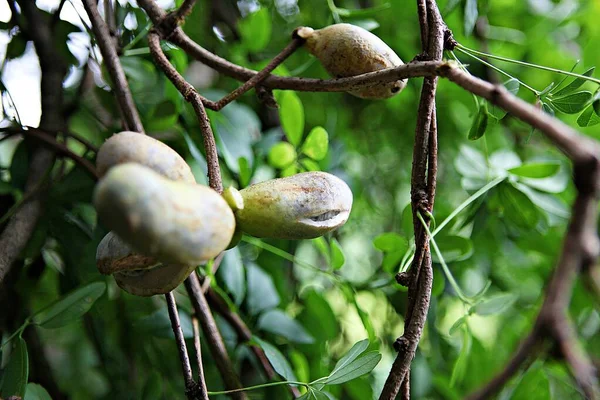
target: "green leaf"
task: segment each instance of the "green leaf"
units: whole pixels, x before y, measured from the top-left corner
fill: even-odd
[[[281,302],[273,281],[272,277],[254,264],[250,263],[247,266],[247,291],[246,304],[251,315],[257,315],[262,311],[276,307]]]
[[[489,119],[489,114],[486,102],[482,102],[479,108],[477,116],[474,119],[469,132],[468,137],[469,140],[476,140],[480,138],[484,135],[488,125]]]
[[[441,296],[444,292],[446,282],[445,279],[444,273],[439,268],[435,268],[433,272],[433,279],[431,295],[433,298]]]
[[[334,238],[330,240],[331,258],[331,266],[334,270],[338,270],[344,265],[345,261],[345,257],[342,249],[338,241]]]
[[[303,136],[304,126],[304,108],[300,99],[296,93],[292,91],[284,91],[278,93],[277,99],[279,106],[279,114],[282,127],[289,141],[296,147],[300,144]]]
[[[583,110],[587,104],[592,98],[592,93],[588,91],[583,91],[574,93],[558,98],[548,99],[551,103],[553,107],[562,112],[568,114],[574,114],[579,112]]]
[[[473,253],[473,244],[471,240],[460,236],[450,235],[439,235],[435,239],[446,263],[468,259]],[[434,251],[432,254],[432,260],[439,263],[440,261]]]
[[[543,368],[543,364],[540,362],[536,362],[527,370],[510,397],[511,400],[543,400],[552,399],[548,378]]]
[[[241,255],[237,246],[232,249],[225,251],[221,265],[218,272],[219,276],[231,294],[236,305],[240,305],[244,298],[246,291],[246,281],[245,272]]]
[[[264,351],[268,359],[276,372],[289,381],[295,381],[297,380],[293,371],[288,361],[278,349],[274,346],[267,342],[260,339],[256,337],[253,337],[253,341],[256,341]]]
[[[163,377],[156,371],[152,371],[149,375],[144,386],[141,398],[143,400],[161,400],[165,398],[164,394],[163,385]]]
[[[327,385],[338,385],[369,373],[375,368],[383,356],[376,351],[372,351],[365,354],[331,373],[323,383]]]
[[[13,345],[9,361],[3,371],[0,393],[0,397],[5,398],[12,396],[16,396],[23,397],[25,393],[29,373],[28,364],[28,355],[26,342],[20,337],[19,337],[13,341]]]
[[[505,217],[516,226],[522,229],[533,229],[539,220],[540,216],[539,212],[537,208],[526,195],[511,185],[505,184],[500,184],[497,191],[499,198],[499,204],[502,208]]]
[[[491,315],[500,313],[506,310],[512,306],[517,300],[518,296],[512,293],[502,293],[485,299],[476,305],[471,307],[470,311],[475,313],[479,315]]]
[[[563,88],[558,91],[553,95],[557,97],[564,96],[573,92],[585,83],[587,81],[583,78],[575,78],[573,81]],[[592,75],[596,67],[591,67],[582,74],[580,74],[588,77]]]
[[[408,248],[408,240],[403,236],[399,234],[392,232],[387,232],[377,236],[373,241],[373,245],[379,250],[383,252],[399,252],[404,253]]]
[[[597,125],[600,121],[600,117],[595,111],[594,107],[596,103],[600,105],[600,102],[596,101],[592,105],[588,106],[579,116],[577,120],[578,126],[583,127],[587,127]]]
[[[250,167],[248,160],[244,157],[240,157],[238,160],[239,170],[239,177],[241,186],[244,187],[248,186],[250,182],[252,175],[252,170]]]
[[[336,364],[330,375],[331,375],[337,372],[350,364],[355,360],[362,354],[365,352],[369,345],[369,339],[364,339],[355,343],[352,347]]]
[[[253,13],[240,20],[238,26],[242,41],[242,43],[246,49],[252,52],[257,52],[263,50],[268,45],[271,35],[272,26],[268,8],[265,7]]]
[[[328,149],[328,133],[324,128],[320,127],[316,127],[311,130],[306,139],[301,149],[302,153],[315,160],[322,160],[326,156]]]
[[[274,167],[279,169],[283,169],[289,166],[295,161],[297,156],[296,151],[293,145],[289,143],[285,142],[280,142],[271,147],[269,152],[268,157],[269,164]]]
[[[106,289],[106,284],[102,282],[93,282],[72,292],[61,299],[58,300],[34,315],[32,319],[34,324],[50,329],[64,326],[79,319],[83,315],[90,310],[96,300],[102,296]]]
[[[300,164],[308,171],[319,171],[322,169],[321,168],[317,162],[309,158],[304,158],[300,160]]]
[[[456,170],[463,176],[469,178],[480,178],[485,179],[487,178],[489,169],[485,158],[483,154],[474,148],[463,145],[460,147],[459,154],[454,163]]]
[[[544,112],[552,116],[555,116],[555,112],[553,107],[546,102],[541,101],[543,102],[541,102],[542,109]],[[536,129],[532,128],[532,132]]]
[[[292,176],[298,173],[298,165],[295,163],[293,163],[281,171],[281,176],[284,177]]]
[[[368,8],[359,9],[355,9],[335,8],[339,16],[346,17],[355,18],[372,16],[372,15],[385,10],[391,8],[391,3],[385,3],[380,5]]]
[[[304,344],[309,344],[314,342],[314,338],[306,331],[302,325],[281,310],[277,309],[273,309],[268,311],[267,311],[260,316],[257,324],[258,328],[274,334],[279,335],[284,337],[292,342]]]
[[[475,26],[478,16],[477,0],[466,0],[464,10],[464,34],[467,36],[471,35]]]
[[[166,307],[161,307],[150,314],[142,317],[133,323],[134,328],[142,332],[157,337],[162,338],[175,339],[168,311]],[[183,332],[184,338],[188,339],[193,338],[193,329],[191,317],[188,313],[182,310],[179,310],[180,325]]]
[[[25,395],[23,400],[52,400],[52,399],[48,392],[41,385],[34,383],[28,383],[26,387]]]
[[[472,342],[472,338],[470,333],[468,330],[464,330],[463,335],[463,342],[460,354],[455,363],[453,369],[450,381],[450,386],[453,387],[458,384],[461,383],[464,378],[467,369]]]
[[[449,330],[449,334],[452,335],[464,324],[467,322],[467,316],[462,316],[453,324]]]
[[[540,179],[549,177],[555,175],[560,169],[560,164],[551,162],[535,162],[521,165],[521,166],[509,169],[508,170],[511,174],[527,178]]]

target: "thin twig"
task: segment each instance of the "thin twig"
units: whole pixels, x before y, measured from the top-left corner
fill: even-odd
[[[243,343],[248,342],[252,339],[252,332],[238,314],[232,311],[227,304],[218,293],[209,287],[206,293],[206,298],[210,306],[226,320],[233,328],[236,332],[239,341]],[[263,350],[260,346],[254,345],[250,345],[250,349],[252,350],[263,369],[268,379],[272,380],[276,378],[277,374],[271,364]],[[288,386],[288,388],[294,397],[297,398],[301,396],[301,394],[296,386]]]
[[[222,252],[213,260],[211,275],[215,274],[219,268],[223,260],[224,256],[224,252]],[[211,276],[207,276],[203,278],[201,289],[202,287],[202,292],[206,294],[207,291],[210,286],[211,282]]]
[[[57,154],[65,156],[71,159],[87,171],[96,181],[100,178],[95,168],[91,162],[84,158],[74,153],[64,144],[59,142],[51,135],[39,129],[30,127],[27,129],[12,129],[6,132],[17,134],[20,134],[31,137],[41,142],[45,145],[53,149]]]
[[[156,63],[173,83],[187,102],[191,103],[197,116],[204,143],[208,168],[209,186],[220,194],[223,190],[217,151],[215,140],[203,103],[208,100],[204,99],[176,70],[169,62],[160,46],[160,40],[159,35],[156,30],[152,29],[148,35],[148,40],[150,51],[154,58]]]
[[[195,313],[199,320],[206,338],[208,345],[227,390],[241,389],[242,386],[225,347],[223,340],[218,330],[216,323],[202,291],[198,277],[194,271],[185,281],[185,286],[195,311]],[[233,399],[243,400],[247,400],[247,395],[242,392],[232,394]]]
[[[178,345],[178,349],[181,362],[185,385],[186,393],[189,393],[194,389],[195,383],[193,379],[191,366],[183,333],[181,326],[176,304],[175,299],[171,291],[165,294],[170,319],[172,322],[172,328]],[[188,399],[192,399],[192,397],[188,395]]]
[[[111,36],[108,27],[102,19],[98,11],[95,0],[83,0],[83,4],[90,19],[95,38],[99,46],[110,76],[114,84],[113,88],[125,123],[125,128],[128,130],[144,133],[144,129],[138,112],[135,105],[124,71],[122,67]]]
[[[202,357],[200,335],[200,331],[198,318],[194,315],[192,318],[193,331],[194,335],[194,344],[196,353],[196,357],[198,372],[198,379],[197,390],[199,393],[199,397],[203,400],[208,400],[208,393],[205,381],[202,361]]]

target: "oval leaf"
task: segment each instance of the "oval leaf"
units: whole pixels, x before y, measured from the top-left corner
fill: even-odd
[[[363,356],[356,359],[345,366],[332,373],[323,383],[327,385],[335,385],[344,383],[361,376],[367,374],[372,371],[382,358],[382,355],[376,351],[372,351],[367,353]]]
[[[279,92],[278,100],[281,125],[289,141],[295,146],[299,145],[303,136],[304,126],[304,110],[303,105],[299,97],[292,91]]]
[[[510,293],[502,293],[504,294],[499,294],[484,300],[479,303],[471,308],[471,311],[479,315],[491,315],[500,313],[504,311],[513,305],[517,299],[517,295]]]
[[[333,238],[330,243],[331,253],[331,267],[336,270],[338,270],[344,265],[345,261],[345,257],[341,246],[337,240]]]
[[[489,114],[486,103],[483,103],[479,108],[478,113],[474,120],[469,132],[468,137],[469,140],[476,140],[480,138],[484,135],[488,125],[489,119]]]
[[[7,398],[11,396],[17,396],[22,397],[25,393],[28,377],[28,355],[26,343],[20,336],[14,342],[9,361],[2,373],[2,384],[0,392],[0,396],[3,398]]]
[[[295,381],[297,380],[293,371],[288,361],[277,348],[269,343],[258,338],[254,337],[253,340],[257,342],[264,351],[266,356],[269,360],[276,372],[289,381]]]
[[[313,337],[306,331],[302,325],[281,310],[277,309],[273,309],[266,312],[261,315],[258,321],[258,328],[284,337],[292,342],[306,344],[314,343]]]
[[[584,110],[582,114],[580,114],[577,120],[577,124],[581,127],[587,127],[597,125],[600,121],[600,117],[595,111],[593,105],[590,105]],[[596,102],[592,103],[596,105]],[[597,103],[600,104],[600,102]]]
[[[579,112],[583,110],[587,104],[592,98],[592,93],[588,91],[583,91],[581,92],[573,93],[559,98],[555,98],[550,101],[553,107],[562,112],[568,114],[574,114]]]
[[[585,83],[587,81],[583,78],[577,78],[573,80],[573,81],[563,88],[557,91],[555,94],[556,97],[564,96],[571,93],[577,89]],[[591,67],[591,68],[584,72],[582,75],[587,76],[591,76],[595,69],[595,67]]]
[[[269,164],[274,167],[279,169],[283,169],[287,167],[291,164],[296,160],[296,151],[293,145],[289,143],[285,142],[280,142],[271,147],[268,157]]]
[[[271,35],[271,20],[268,8],[261,8],[260,10],[249,15],[239,22],[238,26],[244,47],[252,52],[256,52],[262,50],[268,45]]]
[[[34,324],[50,329],[64,326],[78,319],[88,311],[89,311],[97,299],[101,297],[106,288],[106,284],[102,282],[94,282],[78,289],[74,291],[50,305],[34,315],[32,320]]]
[[[53,400],[49,394],[40,384],[30,383],[26,385],[26,390],[24,400]]]
[[[302,147],[302,152],[314,160],[322,160],[326,156],[328,149],[328,133],[324,128],[320,127],[316,127],[311,130],[306,139]]]
[[[508,172],[512,173],[512,174],[527,178],[540,179],[549,177],[555,175],[560,169],[560,164],[558,163],[538,162],[540,163],[533,163],[525,164],[521,166],[514,168],[509,169]]]

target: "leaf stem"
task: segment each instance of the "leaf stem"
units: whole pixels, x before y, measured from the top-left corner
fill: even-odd
[[[494,55],[482,52],[466,47],[459,43],[456,47],[459,49],[478,55],[487,57],[493,59],[516,64],[528,67],[561,74],[590,81],[600,85],[600,80],[598,79],[579,74],[558,69],[539,65]]]
[[[462,48],[458,47],[458,51],[460,51],[465,54],[477,60],[481,63],[491,68],[501,74],[511,79],[515,79],[521,85],[533,93],[539,98],[541,92],[528,85],[519,79],[515,77],[501,69],[486,61],[469,52],[469,51]]]
[[[262,388],[277,386],[286,385],[296,385],[301,386],[310,387],[310,385],[306,383],[293,381],[283,381],[279,382],[274,382],[263,384],[237,389],[221,391],[209,391],[206,393],[210,396],[229,394],[234,393],[254,390]]]
[[[466,297],[455,280],[444,259],[438,246],[429,229],[420,212],[417,212],[417,216],[419,220],[420,220],[430,239],[431,244],[438,258],[444,272],[451,285],[455,291],[462,302],[470,306],[471,301]]]

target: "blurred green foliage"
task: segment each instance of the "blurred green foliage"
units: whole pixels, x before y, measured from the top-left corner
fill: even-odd
[[[344,179],[351,186],[355,201],[349,223],[330,236],[308,241],[264,241],[248,237],[227,253],[211,284],[241,316],[282,376],[305,383],[329,375],[328,398],[359,400],[377,398],[395,355],[391,345],[402,332],[407,290],[394,283],[394,274],[409,267],[414,249],[410,194],[411,159],[421,79],[411,79],[402,93],[386,101],[366,101],[341,93],[274,92],[280,109],[265,108],[252,90],[219,112],[209,112],[218,146],[225,186],[244,187],[251,183],[308,170],[326,170]],[[436,105],[439,128],[439,178],[432,230],[435,237],[434,284],[429,318],[411,372],[413,399],[459,399],[486,382],[501,368],[531,327],[560,248],[574,194],[568,161],[536,131],[447,81],[440,80]],[[95,267],[95,248],[107,230],[98,225],[90,202],[94,181],[69,160],[55,165],[45,213],[25,251],[14,287],[14,303],[5,323],[3,344],[14,331],[19,334],[1,348],[4,368],[1,395],[26,392],[25,398],[49,399],[43,387],[13,378],[29,368],[39,374],[40,348],[30,352],[20,334],[36,328],[45,349],[52,376],[61,392],[73,399],[183,398],[184,388],[176,349],[163,297],[138,298],[121,291],[110,277],[100,276]],[[355,23],[376,33],[408,63],[421,49],[415,1],[400,0],[370,1],[273,0],[211,1],[199,0],[183,29],[203,47],[239,65],[260,69],[287,44],[293,28],[302,25],[319,28],[338,21]],[[459,43],[471,49],[590,76],[600,62],[600,2],[581,0],[448,0],[439,2],[446,21]],[[149,23],[146,14],[128,1],[115,2],[122,54],[121,60],[147,132],[177,150],[189,163],[199,183],[206,183],[206,167],[199,128],[193,109],[151,61],[145,37]],[[486,59],[516,79],[504,77],[465,53],[455,53],[472,74],[500,83],[593,138],[600,138],[600,108],[594,83],[492,59]],[[66,101],[74,107],[68,118],[68,128],[97,146],[120,129],[120,117],[105,69],[95,71],[95,85],[82,95],[77,82],[65,88]],[[564,363],[547,355],[522,369],[500,394],[501,399],[560,399],[581,397]],[[21,201],[29,158],[28,143],[10,139],[0,144],[2,206]],[[163,44],[170,61],[205,96],[215,101],[240,83],[212,72],[175,47]],[[600,357],[598,301],[578,282],[569,311],[591,357]],[[239,343],[233,328],[217,315],[217,322],[245,387],[267,381],[247,343]],[[336,382],[334,370],[341,357],[368,337],[370,345],[364,358],[376,350],[384,356],[371,373],[348,382]],[[280,75],[327,78],[325,70],[302,48],[274,72]],[[192,349],[191,306],[182,287],[175,291],[188,348]],[[7,60],[23,56],[27,39],[9,22],[0,28],[14,33],[5,51]],[[223,385],[207,347],[202,349],[208,390],[223,390]],[[283,398],[290,395],[282,386],[252,391],[253,398]],[[4,123],[16,123],[10,95],[2,83]],[[74,41],[74,26],[65,22],[60,50]],[[66,141],[71,150],[93,161],[93,153],[74,140]],[[94,307],[69,307],[69,301],[84,292]],[[71,57],[73,71],[84,67]]]

